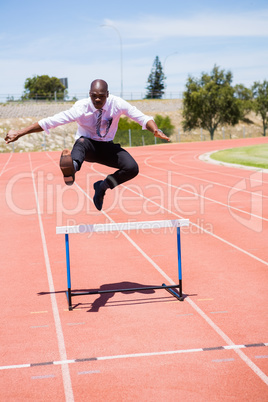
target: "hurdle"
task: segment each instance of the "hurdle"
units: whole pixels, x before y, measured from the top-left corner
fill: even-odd
[[[189,226],[189,219],[177,219],[175,220],[162,220],[154,221],[132,222],[113,223],[101,224],[82,224],[71,226],[62,226],[56,227],[56,234],[65,234],[65,240],[66,263],[67,275],[67,289],[66,293],[68,302],[69,311],[73,310],[72,297],[77,296],[119,292],[123,293],[150,290],[164,289],[176,298],[181,301],[184,299],[182,291],[182,274],[181,251],[181,237],[180,228],[183,227]],[[150,286],[135,288],[105,290],[83,291],[72,291],[71,286],[70,250],[69,234],[81,234],[97,232],[124,232],[134,230],[141,230],[166,228],[171,227],[177,228],[177,246],[178,268],[178,277],[179,283],[175,285],[167,285],[164,283],[158,286]]]

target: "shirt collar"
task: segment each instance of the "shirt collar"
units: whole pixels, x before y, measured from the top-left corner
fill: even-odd
[[[89,104],[93,112],[94,113],[100,109],[96,109],[92,102],[90,97],[88,98],[89,100]],[[107,109],[108,111],[108,102],[109,96],[106,101],[106,102],[102,108],[102,109],[106,111]]]

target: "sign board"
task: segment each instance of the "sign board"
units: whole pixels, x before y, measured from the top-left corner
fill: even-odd
[[[65,86],[65,89],[68,89],[68,78],[60,78],[60,82]]]

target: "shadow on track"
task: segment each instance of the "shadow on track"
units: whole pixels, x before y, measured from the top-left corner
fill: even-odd
[[[98,294],[99,296],[92,304],[88,312],[98,312],[101,307],[104,307],[117,292],[129,294],[139,293],[148,295],[156,293],[154,289],[149,289],[147,288],[153,285],[148,285],[137,283],[125,281],[123,282],[105,284],[101,285],[98,289],[80,289],[72,290],[72,296],[80,296],[84,295],[91,296]],[[167,295],[166,297],[160,297],[151,299],[142,299],[138,298],[133,300],[125,300],[125,304],[137,304],[169,301],[173,298]],[[74,308],[85,306],[90,303],[83,303],[79,302],[79,303],[73,305],[73,309]],[[112,306],[123,306],[122,301],[117,301]],[[50,294],[50,292],[39,292],[38,295],[46,295]],[[64,291],[55,291],[55,294],[60,293],[67,293]],[[187,295],[183,295],[183,298],[187,297]]]

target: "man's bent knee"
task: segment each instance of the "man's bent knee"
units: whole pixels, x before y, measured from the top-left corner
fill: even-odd
[[[137,162],[133,163],[131,167],[128,171],[131,177],[132,178],[133,178],[138,175],[139,171],[139,167],[137,163],[135,163]]]

